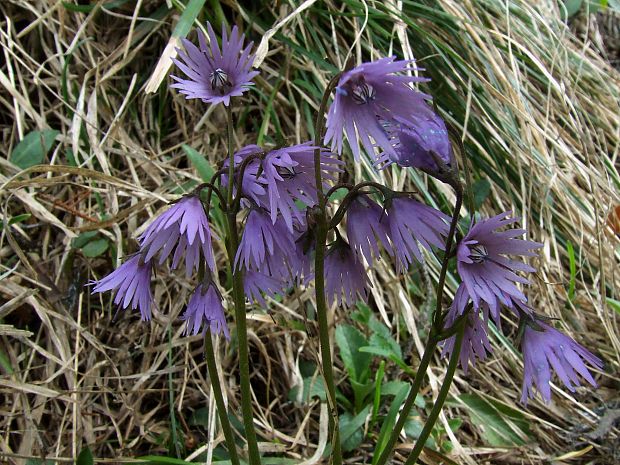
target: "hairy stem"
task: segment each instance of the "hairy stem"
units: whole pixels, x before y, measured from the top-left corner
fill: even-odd
[[[211,331],[209,329],[205,336],[205,352],[208,371],[213,393],[215,397],[216,404],[220,421],[224,434],[232,465],[240,465],[233,433],[228,417],[220,384],[213,346]]]
[[[228,256],[233,275],[233,288],[232,293],[234,305],[238,344],[239,370],[241,394],[241,402],[243,421],[248,448],[249,461],[250,465],[260,465],[260,454],[258,448],[256,434],[254,427],[249,368],[248,343],[245,301],[243,286],[243,278],[241,269],[235,269],[234,263],[239,243],[239,238],[236,219],[236,212],[232,210],[227,212],[228,228]],[[228,106],[227,111],[228,145],[229,167],[227,205],[231,206],[233,202],[234,176],[233,129],[232,109]]]
[[[462,185],[456,179],[453,185],[456,195],[455,206],[451,221],[449,232],[446,239],[445,250],[438,282],[436,296],[436,305],[433,317],[433,322],[430,334],[424,349],[424,352],[410,391],[394,428],[387,443],[375,465],[385,465],[389,457],[408,418],[424,379],[435,349],[440,339],[439,335],[442,330],[441,306],[442,298],[452,246],[458,221],[463,199]]]
[[[416,442],[413,450],[404,465],[411,465],[415,464],[427,440],[430,435],[444,404],[449,392],[450,387],[458,364],[461,347],[465,329],[465,320],[463,320],[457,333],[454,347],[452,352],[447,370],[440,391],[433,407],[426,421],[422,431]]]
[[[315,268],[315,292],[321,354],[322,370],[328,394],[328,402],[330,410],[329,423],[329,432],[332,444],[332,464],[337,465],[342,465],[342,456],[339,431],[334,378],[332,367],[332,362],[327,313],[327,306],[325,294],[324,265],[328,227],[328,223],[325,206],[326,198],[323,192],[323,186],[321,164],[321,151],[324,116],[329,98],[338,81],[340,75],[336,75],[330,82],[325,90],[317,116],[315,127],[315,148],[314,157],[315,179],[319,205],[316,217],[317,222],[316,235]]]

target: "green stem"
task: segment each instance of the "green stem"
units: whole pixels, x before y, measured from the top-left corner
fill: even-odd
[[[226,107],[227,115],[227,146],[229,162],[228,182],[227,199],[227,205],[233,205],[234,177],[234,172],[235,168],[234,163],[234,151],[233,147],[234,143],[233,141],[234,137],[234,127],[233,122],[232,109],[231,105]]]
[[[458,365],[459,357],[466,324],[465,320],[463,320],[460,328],[456,335],[456,339],[445,376],[439,393],[434,405],[426,421],[423,429],[417,440],[413,450],[404,465],[411,465],[415,464],[427,440],[431,433],[448,395],[456,369]]]
[[[244,289],[243,291],[243,278],[241,269],[235,269],[234,262],[239,243],[239,238],[236,219],[236,211],[227,211],[228,227],[228,256],[233,275],[233,286],[232,293],[234,305],[238,344],[239,370],[241,394],[241,402],[243,421],[248,448],[249,460],[250,465],[260,465],[260,455],[257,443],[256,433],[254,428],[250,379],[247,328]],[[233,129],[232,109],[229,105],[227,109],[228,153],[230,163],[229,170],[227,200],[227,205],[232,206],[233,202],[234,174]]]
[[[378,461],[373,465],[385,465],[409,416],[411,410],[418,394],[427,371],[435,349],[440,340],[439,335],[442,330],[441,306],[442,298],[452,246],[458,221],[463,199],[462,187],[457,180],[452,184],[456,194],[455,206],[451,221],[449,232],[446,240],[445,251],[443,258],[437,289],[436,298],[436,305],[433,317],[433,323],[430,334],[424,349],[424,352],[410,391],[395,426],[385,447],[382,451]]]
[[[409,394],[402,408],[396,424],[388,441],[385,445],[379,458],[375,465],[384,465],[388,459],[408,418],[425,377],[431,360],[438,342],[435,337],[429,337],[425,346],[423,356],[417,371]]]
[[[220,384],[219,379],[210,329],[205,336],[205,350],[208,372],[211,383],[212,389],[215,399],[220,421],[224,434],[232,465],[240,465],[233,433],[228,417]]]
[[[433,316],[433,329],[437,331],[441,331],[441,308],[442,298],[446,278],[448,265],[451,255],[453,242],[463,201],[463,193],[462,186],[458,180],[455,180],[452,186],[455,191],[456,197],[454,210],[446,243],[438,284],[436,296],[436,307]]]
[[[315,294],[321,353],[322,371],[327,388],[330,413],[328,426],[332,444],[332,465],[342,465],[342,454],[340,440],[334,378],[333,372],[327,313],[327,305],[325,296],[324,263],[328,230],[328,222],[326,212],[326,198],[323,192],[323,187],[321,167],[321,157],[322,133],[325,113],[330,94],[337,84],[340,75],[336,75],[330,82],[325,90],[317,116],[315,127],[315,144],[318,148],[314,151],[315,180],[319,204],[316,213],[317,226],[316,232],[315,271]]]

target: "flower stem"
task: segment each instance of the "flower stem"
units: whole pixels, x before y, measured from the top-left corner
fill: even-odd
[[[409,416],[411,410],[418,394],[427,371],[435,349],[440,340],[439,335],[442,329],[441,306],[442,298],[452,246],[463,200],[462,185],[456,180],[452,184],[456,194],[456,200],[449,231],[446,241],[444,254],[436,294],[436,307],[433,316],[433,321],[430,334],[424,349],[424,352],[410,391],[402,409],[396,424],[385,447],[384,447],[378,460],[374,465],[385,465]],[[455,349],[454,353],[459,353]]]
[[[323,192],[323,185],[321,167],[321,146],[324,117],[329,97],[339,78],[339,74],[331,80],[324,93],[317,115],[315,127],[315,144],[318,148],[314,152],[315,181],[319,203],[316,218],[317,222],[316,235],[315,268],[315,294],[321,353],[322,371],[327,389],[330,413],[328,426],[332,444],[332,465],[342,465],[342,457],[338,421],[338,413],[336,401],[334,377],[332,367],[332,362],[327,313],[327,305],[325,295],[324,268],[325,251],[328,231],[328,222],[326,212],[326,198]]]
[[[413,450],[404,465],[411,465],[415,464],[427,440],[430,435],[444,404],[450,389],[455,372],[458,364],[461,347],[465,329],[465,320],[463,320],[460,325],[461,326],[457,333],[454,347],[450,358],[449,363],[440,391],[433,407],[426,421],[422,431],[416,442]]]
[[[215,399],[220,421],[224,434],[232,465],[240,465],[233,433],[229,420],[219,380],[212,339],[211,331],[209,329],[205,336],[205,350],[208,372],[211,383],[212,389]]]
[[[257,443],[256,433],[254,428],[249,367],[248,343],[246,318],[245,299],[243,288],[243,278],[241,269],[235,269],[234,262],[239,243],[239,238],[236,219],[236,211],[227,211],[228,229],[228,253],[229,263],[232,268],[233,286],[232,293],[234,305],[238,344],[239,370],[241,393],[241,402],[243,421],[248,448],[249,461],[250,465],[260,465],[260,455]],[[232,109],[228,105],[227,111],[228,146],[229,166],[227,205],[232,206],[233,202],[234,174],[233,127]]]

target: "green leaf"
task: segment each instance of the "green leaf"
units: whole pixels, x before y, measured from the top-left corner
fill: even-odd
[[[568,297],[569,301],[573,302],[575,292],[576,272],[576,265],[574,249],[572,243],[569,241],[567,241],[567,251],[569,258],[570,280],[569,284]]]
[[[82,249],[82,253],[87,257],[92,258],[99,256],[106,252],[108,250],[109,244],[108,239],[102,238],[87,243]]]
[[[389,328],[375,317],[371,317],[369,321],[369,328],[375,333],[372,334],[369,342],[371,346],[378,347],[390,352],[400,360],[402,360],[402,349],[392,335]]]
[[[340,437],[342,448],[345,452],[351,451],[357,448],[363,442],[363,427],[370,411],[372,405],[367,405],[359,414],[354,417],[348,412],[346,412],[340,416],[340,429],[341,435]]]
[[[56,137],[59,133],[59,130],[48,129],[40,131],[33,131],[29,133],[16,145],[11,154],[10,161],[20,168],[25,169],[43,162],[44,158],[51,148]]]
[[[208,161],[204,156],[194,149],[187,144],[183,144],[182,147],[190,161],[200,176],[202,180],[206,182],[210,181],[215,171]]]
[[[295,402],[298,397],[299,389],[303,389],[301,397],[301,402],[305,404],[310,403],[313,398],[318,397],[321,401],[326,401],[326,391],[323,378],[320,376],[315,377],[311,376],[303,379],[303,386],[295,385],[289,392],[288,396],[289,400]]]
[[[388,349],[374,345],[372,346],[366,346],[359,348],[360,353],[361,352],[366,353],[389,359],[392,354],[393,356],[392,350]]]
[[[25,465],[56,465],[55,461],[51,459],[45,459],[45,460],[38,458],[30,458],[26,460]]]
[[[372,462],[374,465],[384,449],[395,424],[398,413],[408,394],[410,387],[407,383],[405,383],[396,394],[393,401],[390,406],[388,413],[383,422],[377,442]]]
[[[381,361],[378,369],[375,375],[375,389],[373,401],[373,407],[371,419],[369,425],[369,430],[371,430],[377,418],[380,406],[381,400],[382,381],[384,377],[385,369],[385,361]]]
[[[209,410],[205,407],[201,407],[194,411],[188,423],[192,426],[197,426],[208,427],[209,421]]]
[[[343,324],[337,327],[335,337],[336,342],[340,350],[340,355],[350,378],[360,384],[366,384],[369,377],[369,367],[372,357],[368,353],[360,352],[360,348],[368,345],[368,342],[363,334],[357,329],[351,325]]]
[[[197,462],[188,462],[184,460],[171,457],[147,455],[147,456],[136,457],[137,459],[149,464],[160,465],[184,465],[193,464]]]
[[[206,0],[190,0],[184,10],[172,34],[173,37],[185,38],[191,27],[198,16]]]
[[[79,249],[83,248],[85,245],[98,235],[98,231],[90,231],[82,233],[79,236],[72,240],[72,247]]]
[[[11,225],[22,222],[30,218],[32,214],[26,213],[18,215],[11,217],[8,221],[8,225]],[[0,232],[4,227],[4,221],[0,220]]]
[[[381,395],[391,395],[395,396],[405,387],[407,387],[407,395],[409,392],[410,386],[408,382],[403,381],[399,381],[390,381],[383,384],[381,390]],[[426,403],[423,396],[418,393],[415,398],[414,403],[417,407],[421,408],[425,407]]]
[[[529,428],[528,423],[521,413],[498,402],[492,403],[477,395],[473,394],[463,394],[456,399],[461,402],[468,408],[473,424],[477,425],[481,430],[482,436],[489,445],[498,447],[523,445],[529,433]]]
[[[86,447],[81,450],[78,456],[76,461],[76,465],[93,465],[94,463],[94,459],[92,453],[87,445]]]
[[[417,439],[420,435],[423,429],[424,425],[419,419],[419,417],[412,417],[407,419],[405,423],[404,428],[405,434],[409,437],[413,439]]]
[[[564,8],[560,8],[560,12],[562,20],[565,20],[572,17],[578,13],[583,3],[583,0],[563,0],[563,4]]]
[[[612,308],[619,314],[620,314],[620,301],[610,298],[606,298],[606,301],[608,305]]]
[[[448,420],[448,424],[453,432],[455,432],[462,426],[463,422],[464,421],[460,418],[454,418]]]
[[[0,351],[0,366],[4,370],[6,374],[10,375],[14,374],[14,371],[9,358],[1,348]],[[0,324],[2,321],[2,319],[0,319]]]
[[[491,184],[488,179],[484,178],[478,180],[473,184],[472,188],[474,195],[474,206],[478,209],[484,202],[488,197],[490,193],[491,189]]]
[[[114,0],[103,4],[99,4],[99,2],[94,2],[89,5],[84,5],[74,4],[67,1],[63,1],[62,4],[64,8],[72,12],[89,13],[94,9],[99,6],[108,10],[112,10],[126,3],[129,0]]]
[[[364,326],[368,326],[371,317],[372,311],[368,305],[360,301],[356,303],[357,310],[350,315],[351,319],[358,322]]]

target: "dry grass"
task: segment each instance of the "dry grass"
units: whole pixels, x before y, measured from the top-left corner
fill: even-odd
[[[82,285],[109,272],[124,255],[135,250],[135,239],[148,219],[199,177],[187,161],[182,143],[206,155],[214,167],[223,156],[223,110],[184,100],[163,84],[155,94],[145,94],[145,87],[177,21],[178,11],[152,0],[129,2],[113,9],[76,13],[54,0],[1,2],[0,38],[4,59],[0,69],[0,144],[6,157],[0,160],[0,202],[5,220],[29,213],[27,221],[4,226],[0,240],[0,324],[0,460],[21,465],[27,458],[48,457],[59,463],[70,462],[88,444],[98,461],[119,463],[146,453],[209,460],[223,436],[218,428],[199,337],[182,337],[179,318],[192,284],[163,269],[156,277],[155,295],[159,305],[151,324],[140,323],[132,312],[116,314],[108,297],[90,297]],[[620,76],[609,63],[618,64],[618,16],[582,17],[572,31],[559,20],[556,1],[447,0],[432,8],[409,2],[351,2],[318,2],[290,20],[272,37],[252,101],[241,111],[243,129],[236,133],[237,144],[305,140],[312,134],[312,113],[330,73],[345,62],[349,51],[356,60],[392,53],[417,58],[433,80],[427,89],[464,138],[475,179],[490,178],[493,189],[480,210],[485,214],[512,209],[522,216],[532,238],[546,243],[528,296],[539,312],[562,319],[564,328],[607,362],[598,391],[580,390],[574,396],[555,391],[553,406],[532,402],[526,410],[519,403],[522,363],[511,342],[497,335],[495,356],[466,375],[458,374],[452,395],[471,391],[521,411],[530,423],[533,436],[520,448],[488,447],[480,436],[481,426],[469,422],[453,435],[446,419],[468,414],[456,401],[440,417],[454,446],[454,460],[464,463],[539,463],[557,458],[556,463],[612,463],[620,457],[618,433],[611,416],[620,406],[618,371],[620,360],[618,317],[605,298],[618,299],[618,232],[608,220],[620,202],[618,173]],[[316,463],[326,445],[326,413],[318,401],[303,405],[288,400],[289,389],[301,382],[301,365],[316,359],[317,339],[305,312],[313,306],[311,288],[272,305],[269,315],[257,308],[251,313],[250,332],[256,423],[263,450],[299,463]],[[413,367],[423,346],[425,285],[412,276],[399,280],[385,262],[374,271],[373,308],[411,350]],[[221,5],[226,18],[239,22],[258,43],[264,33],[301,4],[283,1],[258,7],[227,1]],[[31,130],[58,129],[60,133],[43,166],[21,172],[7,160],[17,142]],[[401,188],[429,187],[443,208],[451,197],[444,187],[416,174],[392,171],[376,175],[368,165],[356,168],[356,177],[376,177]],[[239,412],[235,351],[221,341],[217,345],[229,405]],[[106,254],[90,260],[70,242],[83,231],[96,231],[112,245]],[[425,394],[429,399],[437,392],[445,364],[436,359]],[[576,254],[575,297],[569,300],[569,242]],[[348,462],[364,463],[373,447],[369,439]],[[436,279],[437,265],[431,260],[421,275]],[[218,8],[204,8],[209,20],[219,23]],[[396,463],[412,445],[407,439],[396,454]],[[345,372],[336,360],[337,375],[346,391]],[[215,245],[220,264],[225,264],[223,245]],[[392,366],[389,378],[406,377]],[[347,312],[336,311],[336,321],[347,320]]]

